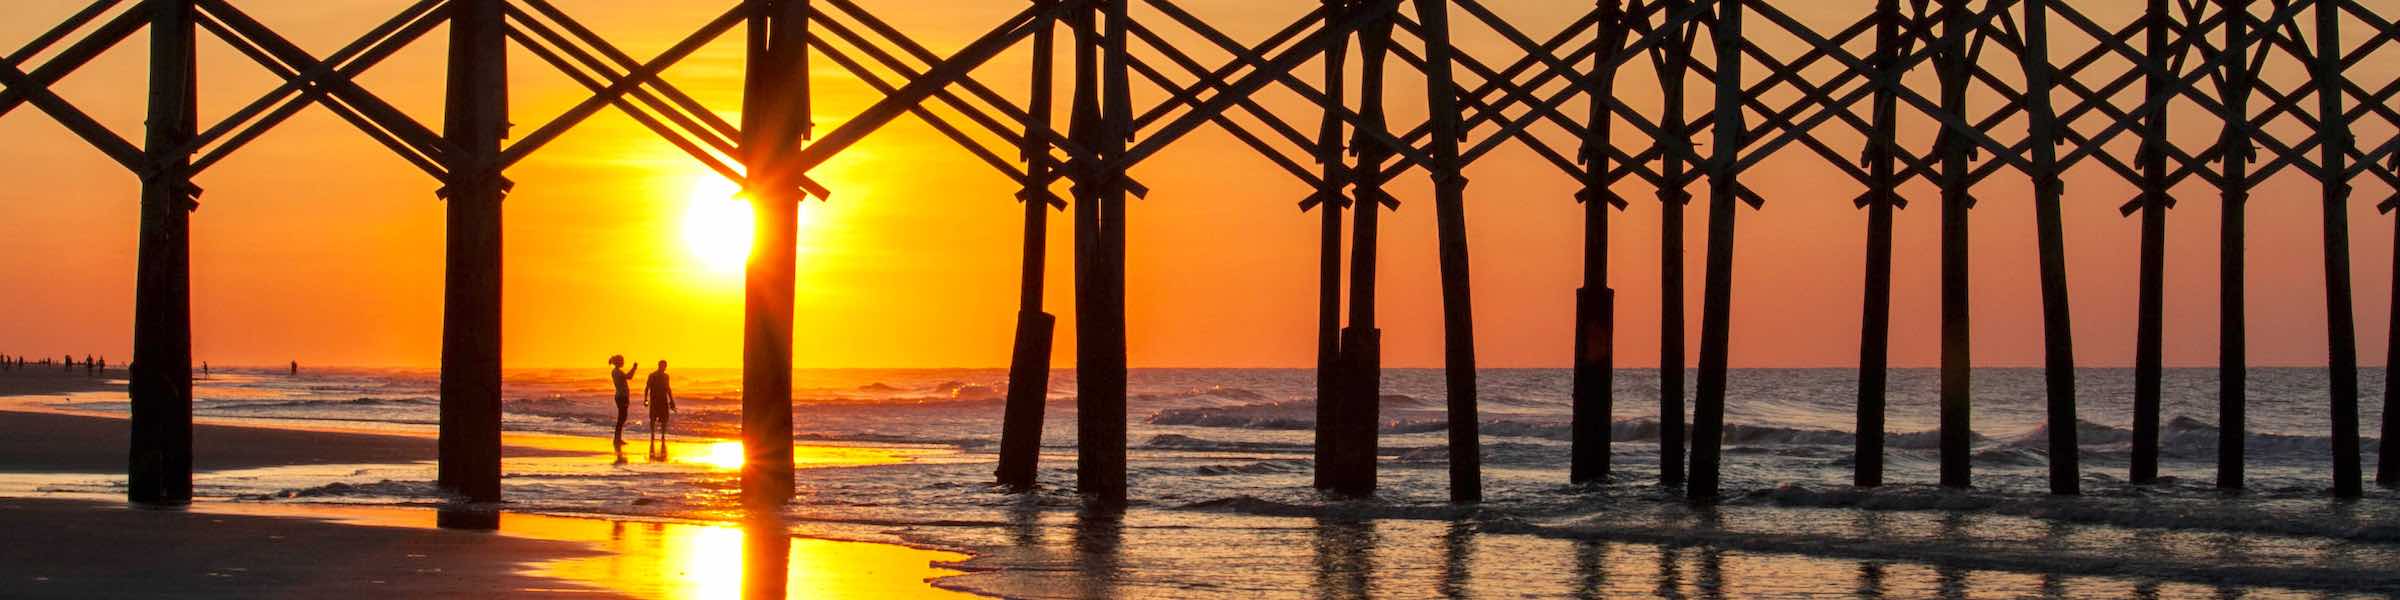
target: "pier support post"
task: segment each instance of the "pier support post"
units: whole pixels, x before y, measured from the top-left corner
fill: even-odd
[[[1870,173],[1870,190],[1859,200],[1868,217],[1855,433],[1854,486],[1879,487],[1883,481],[1886,406],[1891,308],[1894,210],[1902,203],[1896,191],[1895,156],[1897,125],[1897,94],[1892,88],[1900,84],[1902,74],[1896,71],[1900,56],[1902,16],[1898,0],[1879,0],[1876,10],[1876,47],[1873,61],[1878,88],[1872,99],[1872,127],[1865,145],[1864,162]]]
[[[2049,58],[2047,29],[2049,0],[2023,0],[2023,49],[2020,55],[2027,82],[2023,101],[2028,117],[2027,147],[2035,206],[2039,271],[2044,323],[2044,369],[2047,397],[2048,456],[2051,493],[2061,495],[2079,494],[2079,448],[2077,434],[2074,358],[2061,203],[2064,190],[2057,159],[2057,116],[2051,100],[2055,74]]]
[[[2400,442],[2400,428],[2396,428],[2394,411],[2400,409],[2400,388],[2396,388],[2392,375],[2391,360],[2387,358],[2382,418],[2379,435],[2378,468],[2375,480],[2379,486],[2387,488],[2400,488]],[[2387,338],[2387,357],[2400,355],[2400,219],[2395,219],[2393,299],[2390,324],[2392,335]]]
[[[1744,0],[1720,0],[1711,33],[1716,61],[1712,156],[1709,160],[1710,200],[1704,276],[1702,327],[1693,422],[1692,463],[1686,498],[1696,501],[1710,501],[1719,497],[1724,411],[1726,396],[1737,206],[1744,191],[1738,181],[1738,163],[1744,140],[1741,34]]]
[[[1692,150],[1690,139],[1692,130],[1685,113],[1685,81],[1688,74],[1691,48],[1696,41],[1697,20],[1690,17],[1692,0],[1663,0],[1665,18],[1662,28],[1670,39],[1654,53],[1661,97],[1661,128],[1656,143],[1663,147],[1658,194],[1661,205],[1660,251],[1659,406],[1659,436],[1660,484],[1666,487],[1684,484],[1685,416],[1684,212],[1692,197],[1688,191],[1687,166]]]
[[[1124,0],[1109,0],[1096,7],[1079,10],[1075,16],[1077,55],[1075,123],[1071,127],[1095,153],[1095,161],[1082,166],[1083,178],[1077,182],[1076,226],[1078,342],[1078,490],[1087,500],[1103,506],[1122,506],[1126,496],[1126,382],[1127,369],[1124,294],[1126,195],[1123,185],[1123,166],[1113,162],[1125,152],[1131,125],[1126,40],[1129,24]],[[1105,12],[1105,32],[1098,21]]]
[[[192,492],[192,399],[190,281],[190,214],[196,207],[197,189],[189,182],[189,156],[181,153],[198,130],[194,11],[191,0],[157,0],[150,3],[151,57],[145,149],[156,170],[143,179],[138,246],[133,360],[129,368],[131,427],[127,494],[132,503],[177,505],[189,503]]]
[[[1349,206],[1343,186],[1351,179],[1344,154],[1344,110],[1349,34],[1333,27],[1346,18],[1346,0],[1323,0],[1325,14],[1321,26],[1333,37],[1323,54],[1324,74],[1323,112],[1314,153],[1322,174],[1314,196],[1301,204],[1304,210],[1313,207],[1319,211],[1320,227],[1315,433],[1312,485],[1318,489],[1330,489],[1334,480],[1335,450],[1340,438],[1337,428],[1345,378],[1342,357],[1342,303],[1343,209]]]
[[[2349,254],[2347,206],[2351,191],[2348,156],[2353,146],[2349,121],[2343,110],[2344,55],[2340,40],[2341,2],[2323,2],[2312,7],[2316,17],[2316,50],[2312,62],[2314,91],[2319,100],[2318,127],[2323,198],[2323,224],[2330,381],[2334,492],[2337,497],[2354,498],[2363,495],[2359,425],[2356,342]]]
[[[2219,433],[2216,487],[2223,489],[2241,489],[2244,485],[2244,453],[2246,438],[2246,294],[2245,271],[2246,203],[2251,182],[2248,166],[2254,155],[2248,135],[2250,81],[2247,18],[2226,19],[2224,52],[2239,59],[2226,61],[2219,95],[2224,104],[2223,127],[2218,144],[2226,150],[2221,160],[2221,193],[2218,404]],[[2248,15],[2251,0],[2216,0],[2221,11],[2237,15]]]
[[[1020,198],[1024,204],[1023,255],[1020,306],[1012,356],[997,476],[999,484],[1014,490],[1029,490],[1036,484],[1056,319],[1043,311],[1051,164],[1046,134],[1051,120],[1055,29],[1047,14],[1036,19],[1032,45],[1033,63],[1028,115],[1030,120],[1020,156],[1027,164],[1027,182]]]
[[[791,160],[811,136],[807,18],[812,8],[807,0],[751,0],[758,3],[749,21],[742,132],[747,177],[745,193],[754,213],[753,244],[745,271],[745,299],[742,416],[745,456],[741,475],[744,502],[755,505],[780,505],[793,495],[795,482],[792,458],[792,392],[796,274],[797,212],[805,197],[799,184],[805,172]]]
[[[1969,291],[1969,214],[1973,201],[1969,193],[1970,172],[1968,132],[1956,131],[1957,125],[1946,125],[1936,138],[1942,204],[1940,218],[1941,276],[1941,341],[1939,409],[1940,485],[1962,489],[1971,485],[1971,317]],[[1965,0],[1942,0],[1941,49],[1936,59],[1941,88],[1940,110],[1957,119],[1965,119],[1968,81],[1968,43],[1970,10]]]
[[[1470,261],[1463,202],[1466,185],[1459,158],[1463,132],[1449,33],[1447,0],[1415,0],[1422,34],[1428,98],[1428,118],[1432,130],[1430,172],[1435,193],[1438,257],[1443,301],[1446,398],[1450,495],[1452,503],[1481,502],[1482,490]]]
[[[2167,209],[2170,205],[2167,177],[2167,104],[2171,98],[2168,47],[2171,19],[2166,0],[2148,0],[2147,7],[2145,78],[2148,100],[2153,109],[2143,122],[2143,142],[2138,158],[2142,172],[2142,197],[2129,208],[2140,211],[2139,278],[2132,454],[2128,480],[2136,484],[2153,484],[2157,478],[2163,363],[2163,279]]]
[[[1349,496],[1371,496],[1377,485],[1376,461],[1379,445],[1381,362],[1380,330],[1377,325],[1377,265],[1379,253],[1379,215],[1390,197],[1383,191],[1383,164],[1395,152],[1367,132],[1385,130],[1387,119],[1384,103],[1385,69],[1393,25],[1388,11],[1358,31],[1361,63],[1360,124],[1351,145],[1356,157],[1350,273],[1349,321],[1343,333],[1341,353],[1343,382],[1337,412],[1333,492]]]
[[[1605,483],[1609,476],[1613,442],[1614,290],[1609,287],[1609,210],[1622,207],[1622,201],[1609,188],[1610,152],[1615,79],[1626,34],[1622,0],[1596,0],[1600,49],[1593,59],[1594,80],[1588,92],[1587,135],[1582,141],[1580,160],[1583,166],[1577,198],[1583,205],[1584,221],[1582,285],[1576,291],[1573,354],[1570,481],[1574,483]]]
[[[443,487],[474,501],[497,501],[500,497],[502,249],[502,204],[508,185],[502,175],[501,146],[508,130],[506,48],[503,0],[459,0],[451,5],[450,42],[445,137],[462,152],[448,161],[447,250],[441,375],[441,417],[439,481]]]

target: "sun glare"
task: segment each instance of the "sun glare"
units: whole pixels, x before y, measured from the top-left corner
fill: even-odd
[[[714,273],[738,273],[743,269],[751,250],[754,218],[751,206],[741,194],[739,186],[718,176],[710,174],[696,179],[689,189],[682,225],[684,237],[689,251],[701,266]]]
[[[729,470],[741,468],[745,461],[745,450],[743,444],[737,441],[718,441],[708,445],[703,452],[690,458],[690,462],[706,465],[718,469]]]

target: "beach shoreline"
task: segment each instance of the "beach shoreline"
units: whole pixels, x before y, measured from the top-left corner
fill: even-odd
[[[780,520],[675,520],[517,512],[504,506],[354,506],[203,497],[184,507],[130,505],[110,494],[60,489],[62,483],[95,478],[122,483],[129,432],[124,415],[53,407],[47,402],[123,390],[123,379],[23,372],[0,377],[0,431],[12,431],[11,451],[0,454],[0,530],[15,532],[15,544],[0,545],[0,581],[9,597],[64,598],[107,596],[226,598],[319,597],[363,591],[391,597],[718,597],[731,590],[780,598],[778,591],[821,597],[975,596],[933,586],[933,580],[965,573],[945,566],[965,563],[970,555],[905,545],[793,535]],[[194,426],[194,469],[201,474],[301,469],[336,474],[349,468],[430,464],[438,441],[425,432],[337,423],[275,423],[256,427],[245,420],[199,417]],[[512,461],[609,461],[608,439],[511,433],[503,457]],[[145,556],[137,565],[113,559],[128,551]]]
[[[852,585],[821,577],[849,573],[887,598],[959,592],[1007,598],[1407,596],[1441,588],[1466,597],[1533,594],[1582,596],[2179,597],[2314,598],[2328,592],[2394,592],[2400,581],[2378,566],[2400,559],[2400,509],[2380,487],[2361,502],[2327,505],[2316,469],[2326,458],[2306,413],[2266,412],[2255,418],[2256,486],[2235,496],[2210,489],[2194,438],[2216,439],[2201,420],[2170,421],[2166,478],[2146,487],[2116,480],[2124,451],[2117,424],[2092,424],[2085,496],[2055,499],[2039,488],[2038,430],[2022,432],[2027,412],[2001,401],[1984,405],[1976,490],[1946,490],[1924,483],[1930,449],[1898,444],[1893,485],[1865,491],[1847,485],[1845,413],[1813,404],[1843,372],[1759,372],[1792,383],[1729,431],[1739,492],[1700,508],[1654,482],[1643,415],[1620,415],[1610,486],[1562,485],[1564,444],[1543,419],[1563,414],[1564,398],[1534,394],[1564,379],[1563,371],[1505,372],[1494,381],[1518,392],[1487,420],[1490,502],[1463,508],[1442,498],[1445,453],[1439,433],[1410,425],[1438,421],[1439,378],[1418,370],[1396,372],[1377,495],[1361,500],[1320,494],[1308,487],[1307,370],[1138,371],[1132,453],[1139,494],[1125,510],[1096,510],[1075,493],[1073,396],[1052,395],[1037,489],[1021,494],[991,483],[1000,371],[807,371],[795,394],[797,497],[779,511],[756,512],[741,505],[738,371],[687,369],[672,459],[609,455],[612,416],[606,381],[573,369],[512,371],[504,405],[505,498],[499,512],[463,511],[432,482],[438,373],[399,369],[324,369],[297,377],[278,371],[226,371],[199,383],[198,424],[236,437],[202,438],[195,511],[421,529],[481,527],[465,533],[568,542],[578,553],[520,557],[521,587],[546,590],[542,576],[639,597],[733,596],[756,584],[822,597]],[[333,434],[363,434],[407,462],[210,466],[210,450],[251,443],[313,453]],[[23,411],[121,431],[128,406],[122,392],[102,390],[0,399],[0,428]],[[121,506],[122,474],[12,474],[0,469],[0,496],[74,497]],[[114,441],[89,445],[93,464],[115,468]],[[2028,390],[2039,378],[2003,370],[1985,378]],[[2269,371],[2281,390],[2301,389],[2306,377]]]

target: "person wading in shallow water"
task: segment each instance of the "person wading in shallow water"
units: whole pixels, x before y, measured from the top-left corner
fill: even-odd
[[[614,387],[614,402],[616,410],[614,445],[621,448],[625,444],[622,433],[628,417],[630,394],[630,380],[639,372],[638,362],[629,370],[625,370],[625,360],[622,355],[613,355],[607,361],[612,367],[610,376]]]
[[[662,459],[666,456],[666,432],[670,416],[675,407],[667,370],[667,360],[658,360],[653,373],[647,379],[644,387],[645,403],[649,411],[650,454],[653,458]]]

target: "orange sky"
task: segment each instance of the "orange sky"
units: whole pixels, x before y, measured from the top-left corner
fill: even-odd
[[[429,366],[438,360],[443,210],[430,179],[315,107],[200,177],[203,207],[194,217],[195,352],[216,364],[280,363]],[[511,367],[596,365],[610,353],[707,367],[739,364],[740,275],[710,268],[685,240],[687,209],[713,199],[709,173],[619,113],[600,115],[511,171],[517,190],[507,201],[505,358]],[[1005,365],[1015,309],[1020,219],[1010,183],[915,120],[905,118],[815,172],[836,198],[804,206],[796,362],[804,367],[940,367]],[[1133,205],[1129,265],[1130,352],[1135,366],[1305,366],[1313,363],[1317,216],[1294,210],[1305,188],[1213,127],[1174,145],[1133,172],[1155,192]],[[0,353],[129,355],[138,182],[28,106],[0,119],[0,203]],[[1743,176],[1771,200],[1764,212],[1741,211],[1732,353],[1736,366],[1847,366],[1856,359],[1864,217],[1848,203],[1861,189],[1794,145]],[[1565,366],[1581,232],[1573,182],[1526,150],[1498,151],[1470,168],[1469,217],[1481,362],[1490,367]],[[2254,365],[2322,365],[2325,353],[2317,186],[2289,173],[2259,188],[2250,207],[2251,348]],[[2134,190],[2091,163],[2070,173],[2066,218],[2079,361],[2095,367],[2131,363],[2137,223],[2114,212]],[[2003,174],[1978,187],[1974,220],[1978,364],[2038,365],[2040,338],[2031,207],[2023,177]],[[1388,366],[1438,366],[1442,352],[1431,204],[1421,173],[1397,186],[1405,206],[1385,219],[1381,294]],[[2214,364],[2217,206],[2214,190],[2190,184],[2170,219],[2166,357],[2171,365]],[[1647,187],[1628,184],[1614,239],[1621,365],[1656,364],[1658,207]],[[1906,190],[1916,202],[1898,216],[1893,362],[1929,366],[1936,359],[1936,201],[1921,181]],[[2393,223],[2372,209],[2391,190],[2362,180],[2351,212],[2362,361],[2383,361]],[[733,3],[561,0],[558,5],[644,59]],[[244,0],[239,6],[321,56],[400,8],[397,1]],[[138,35],[56,89],[130,139],[139,140],[146,36]],[[443,33],[438,32],[363,77],[362,84],[439,130]],[[863,2],[945,53],[1017,9],[1006,1]],[[584,90],[520,49],[512,54],[515,132],[522,136],[584,97]],[[202,119],[210,123],[278,83],[204,33]],[[737,122],[741,57],[738,32],[668,72],[668,78]],[[1189,0],[1186,4],[1241,39],[1257,39],[1301,14],[1300,2]],[[820,132],[876,99],[871,90],[820,58],[816,94]],[[1072,364],[1071,267],[1064,215],[1054,215],[1049,310],[1063,318],[1056,361]],[[0,9],[0,47],[12,48],[83,3],[79,0],[17,0]],[[1538,38],[1566,24],[1587,2],[1494,2]],[[1021,99],[1029,59],[1021,49],[998,58],[977,77]],[[1463,13],[1456,20],[1460,44],[1491,63],[1516,56]],[[1846,0],[1791,9],[1828,28],[1857,18],[1871,2]],[[1395,123],[1422,119],[1422,81],[1397,79],[1390,94]],[[1703,209],[1690,211],[1688,313],[1698,315]],[[1316,112],[1285,91],[1260,97],[1303,131],[1313,132]],[[1652,73],[1638,63],[1619,81],[1629,103],[1656,106]],[[2195,149],[2214,136],[2216,125],[2179,109],[2175,139]],[[2400,73],[2400,61],[2378,57],[2352,75],[2371,90]],[[1925,149],[1931,128],[1904,116],[1905,139]],[[2121,25],[2132,8],[2102,2],[2094,18]],[[2359,127],[2362,145],[2382,143],[2389,127]],[[2280,87],[2298,84],[2290,64],[2271,63]],[[1705,105],[1706,83],[1693,81],[1695,105]],[[1556,130],[1543,130],[1561,149],[1575,146]],[[1153,89],[1136,95],[1144,107],[1163,97]],[[1174,26],[1144,9],[1145,24]],[[2083,43],[2062,31],[2061,49]],[[1761,31],[1761,44],[1790,43]]]

